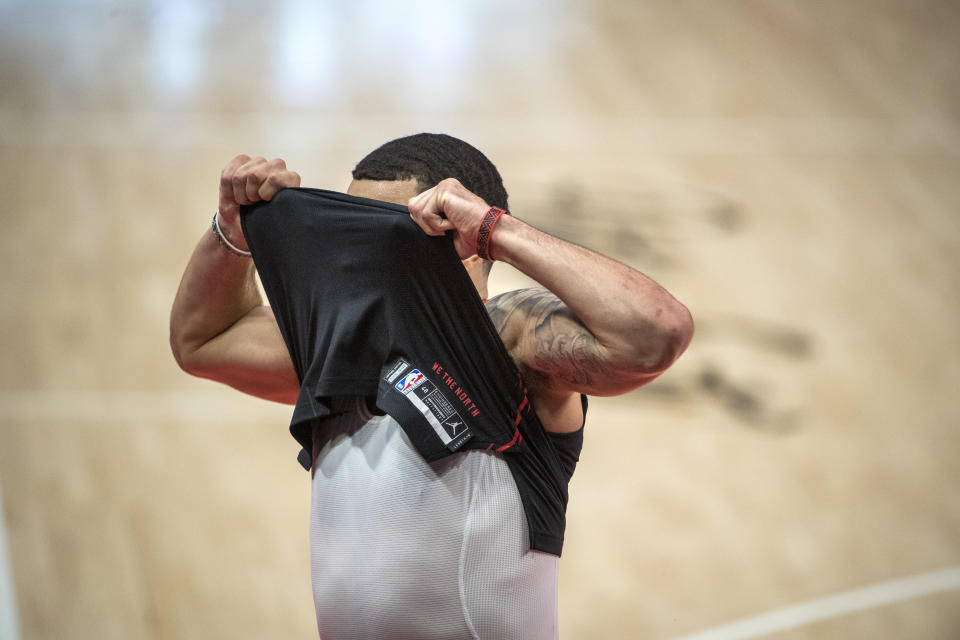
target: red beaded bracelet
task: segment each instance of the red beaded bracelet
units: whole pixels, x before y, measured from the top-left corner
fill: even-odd
[[[476,239],[477,255],[484,260],[493,260],[491,248],[492,246],[491,238],[493,229],[496,223],[506,211],[497,207],[490,207],[485,214],[478,230]]]

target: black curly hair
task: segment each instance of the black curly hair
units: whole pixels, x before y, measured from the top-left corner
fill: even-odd
[[[456,178],[469,190],[482,198],[489,204],[506,210],[508,197],[500,175],[493,163],[480,151],[466,142],[445,134],[419,133],[390,141],[371,152],[358,163],[351,174],[354,179],[385,181],[417,179],[421,191],[431,188],[446,178]]]

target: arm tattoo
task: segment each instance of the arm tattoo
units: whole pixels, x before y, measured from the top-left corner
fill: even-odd
[[[574,315],[560,299],[544,288],[532,288],[502,294],[490,300],[487,307],[494,325],[501,335],[517,332],[511,351],[525,375],[529,373],[553,383],[560,382],[574,389],[586,392],[617,373],[606,358],[604,350],[595,337]]]

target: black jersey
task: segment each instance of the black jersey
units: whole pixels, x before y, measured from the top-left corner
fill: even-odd
[[[426,461],[436,460],[462,448],[492,450],[504,454],[518,487],[528,524],[531,549],[561,554],[568,486],[582,447],[582,430],[567,435],[546,432],[532,407],[522,381],[449,237],[426,235],[410,217],[404,206],[318,189],[283,189],[269,202],[240,208],[243,231],[301,384],[289,430],[306,451],[311,451],[311,432],[316,421],[330,415],[335,396],[375,396],[377,408],[393,416]],[[309,468],[310,456],[301,454],[301,461]]]

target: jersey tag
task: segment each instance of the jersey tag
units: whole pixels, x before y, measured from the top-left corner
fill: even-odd
[[[398,359],[396,363],[391,368],[389,374],[383,379],[388,382],[393,383],[401,373],[405,371],[410,365],[408,362],[402,359]]]
[[[462,417],[440,388],[421,371],[403,360],[399,360],[384,379],[393,384],[393,389],[403,395],[424,417],[445,446],[452,452],[457,450],[474,435]]]

